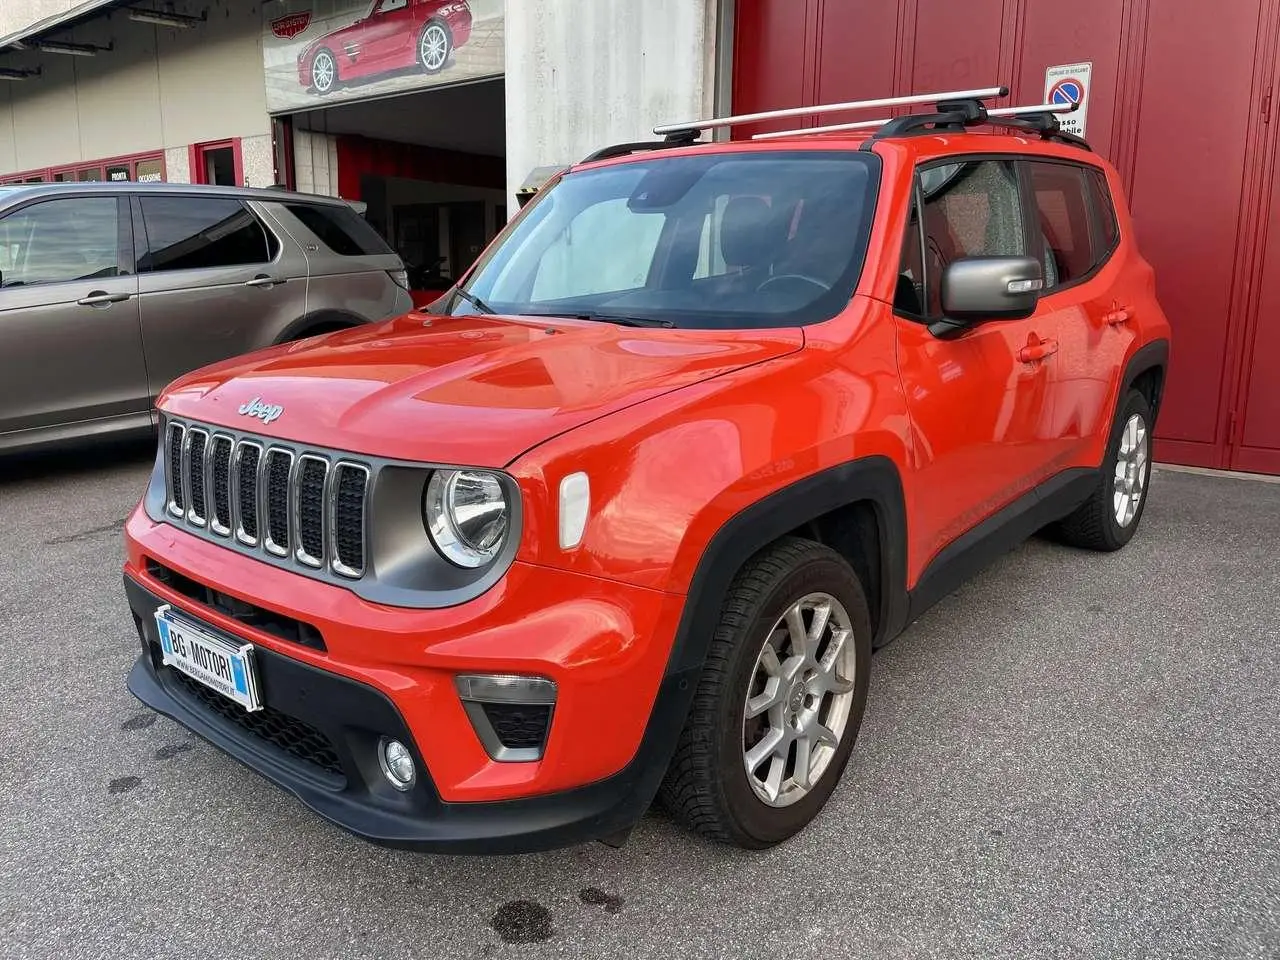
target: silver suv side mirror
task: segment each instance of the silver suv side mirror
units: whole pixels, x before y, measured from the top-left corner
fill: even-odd
[[[1024,256],[975,256],[954,260],[943,271],[940,290],[942,311],[947,320],[966,325],[991,320],[1024,319],[1033,313],[1044,285],[1042,266],[1036,258]]]

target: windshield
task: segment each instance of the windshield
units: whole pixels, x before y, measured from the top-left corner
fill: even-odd
[[[631,319],[684,327],[719,328],[790,326],[827,320],[846,306],[862,270],[874,201],[879,161],[873,154],[841,151],[764,151],[660,157],[571,173],[538,197],[504,239],[477,265],[465,287],[473,302],[455,295],[448,308],[455,313],[474,311],[476,301],[498,313]]]

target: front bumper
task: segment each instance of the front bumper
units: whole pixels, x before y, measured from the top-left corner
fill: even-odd
[[[294,727],[281,740],[296,742],[305,737],[310,745],[293,750],[246,727],[233,711],[210,709],[207,696],[172,668],[162,665],[154,612],[165,600],[126,573],[125,589],[143,649],[128,678],[128,689],[146,705],[180,723],[294,795],[311,810],[352,833],[380,845],[430,852],[466,854],[510,854],[540,851],[603,838],[628,830],[644,813],[660,781],[685,714],[677,705],[686,703],[690,677],[679,673],[664,678],[639,751],[626,767],[610,777],[571,790],[492,802],[447,802],[440,797],[413,733],[391,699],[374,687],[303,663],[259,645],[256,660],[268,713],[264,723]],[[419,774],[415,787],[404,794],[391,788],[382,776],[373,752],[379,736],[391,736],[410,746]]]

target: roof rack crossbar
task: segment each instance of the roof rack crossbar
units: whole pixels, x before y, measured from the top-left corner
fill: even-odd
[[[703,131],[747,123],[801,116],[809,116],[825,113],[850,112],[856,110],[914,105],[944,101],[974,100],[978,101],[1008,96],[1009,90],[1004,86],[977,89],[913,95],[790,108],[746,114],[660,125],[653,128],[654,135],[667,135],[684,131]]]
[[[893,118],[880,119],[767,132],[753,134],[752,140],[765,140],[804,135],[878,128],[889,124]],[[986,117],[1025,117],[1029,120],[1046,114],[1067,113],[1078,109],[1078,104],[1047,103],[1043,104],[985,109]],[[928,118],[928,122],[939,122],[939,115],[952,113],[952,109],[944,109],[938,114],[917,115],[909,114],[903,119],[919,116]],[[940,107],[949,108],[956,107],[956,103],[941,103]],[[919,125],[912,122],[911,127]]]

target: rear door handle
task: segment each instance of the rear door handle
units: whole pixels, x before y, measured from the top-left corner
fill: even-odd
[[[1116,306],[1104,316],[1107,324],[1112,325],[1118,325],[1130,321],[1131,315],[1127,307]]]
[[[285,282],[285,281],[265,275],[259,275],[245,282],[245,286],[254,287],[269,288],[277,284]]]
[[[1043,339],[1034,343],[1030,343],[1019,350],[1019,360],[1029,363],[1040,361],[1057,352],[1059,346],[1057,341],[1052,339]]]
[[[78,304],[89,306],[106,306],[113,303],[127,301],[131,294],[123,293],[111,294],[104,291],[93,291],[85,297],[78,300]]]

